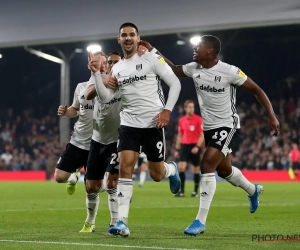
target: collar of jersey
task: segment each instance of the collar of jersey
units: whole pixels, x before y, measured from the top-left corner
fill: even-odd
[[[124,61],[127,61],[132,60],[137,57],[137,53],[135,53],[131,58],[127,59],[128,58],[123,58]]]
[[[200,64],[197,65],[200,66],[196,68],[200,69],[204,69],[208,70],[212,69],[218,65],[219,65],[220,60],[218,59],[217,58],[218,61],[217,62],[213,67],[209,68],[205,68]]]

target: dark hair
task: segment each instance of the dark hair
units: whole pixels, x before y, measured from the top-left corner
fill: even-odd
[[[189,104],[191,103],[194,104],[194,101],[192,100],[186,100],[184,103],[184,107],[185,109],[188,105]]]
[[[216,56],[220,53],[221,49],[221,42],[219,38],[215,36],[211,35],[205,35],[201,37],[201,39],[205,45],[206,47],[211,48],[215,51],[215,54]]]
[[[125,27],[131,27],[135,28],[135,29],[139,35],[139,32],[137,26],[134,24],[129,22],[125,22],[127,23],[124,23],[120,26],[119,31],[120,34],[121,29]]]
[[[110,53],[109,52],[108,57],[112,55],[116,55],[122,57],[122,55],[118,52],[114,51]]]

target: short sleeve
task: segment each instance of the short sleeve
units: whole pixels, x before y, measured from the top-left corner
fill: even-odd
[[[75,90],[73,100],[72,107],[77,108],[75,109],[79,109],[80,105],[79,100],[80,97],[78,96],[80,95],[78,85],[77,86]]]
[[[197,63],[193,62],[191,63],[189,63],[182,66],[183,71],[185,75],[189,77],[193,77],[194,68],[195,70],[197,66]]]
[[[230,84],[238,86],[242,85],[247,79],[247,76],[242,70],[235,66],[231,65],[230,68],[229,73],[230,71],[229,82]]]

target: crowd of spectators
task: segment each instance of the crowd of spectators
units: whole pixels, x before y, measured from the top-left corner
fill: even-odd
[[[241,131],[239,141],[233,145],[232,165],[245,170],[274,170],[289,169],[289,153],[293,143],[300,144],[300,98],[296,99],[291,98],[288,100],[283,99],[277,100],[272,100],[273,106],[281,125],[281,129],[280,134],[276,137],[273,136],[268,125],[268,117],[262,106],[256,101],[250,105],[245,103],[238,104],[237,111],[240,117]],[[176,132],[178,119],[184,114],[183,105],[176,107],[175,111],[172,115],[173,117],[167,130],[167,155],[170,161],[171,160],[175,150]],[[204,151],[204,146],[202,152]]]
[[[273,99],[272,104],[281,125],[281,131],[278,137],[273,137],[268,126],[268,118],[266,112],[255,99],[251,104],[242,102],[237,105],[237,109],[241,122],[241,133],[240,140],[234,145],[232,157],[232,161],[233,165],[241,169],[250,169],[255,170],[265,169],[269,170],[278,169],[288,169],[289,165],[289,154],[293,142],[299,145],[300,141],[300,98],[294,96],[291,90],[289,98]],[[47,170],[47,172],[53,172],[59,157],[65,146],[59,144],[58,118],[55,113],[56,107],[52,107],[50,112],[41,112],[34,108],[27,109],[17,112],[13,109],[8,109],[0,111],[0,170],[22,171],[23,170]],[[171,120],[166,132],[166,152],[167,160],[173,160],[177,130],[178,119],[184,114],[183,105],[179,103],[172,113]]]
[[[54,170],[56,163],[61,152],[62,148],[59,144],[58,119],[55,115],[48,114],[44,115],[37,115],[35,109],[29,109],[23,110],[21,114],[16,114],[13,109],[8,109],[0,114],[0,170],[10,170],[14,171],[27,170],[47,170],[51,172]]]

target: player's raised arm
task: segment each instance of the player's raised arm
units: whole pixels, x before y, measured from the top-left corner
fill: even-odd
[[[94,76],[92,73],[92,76],[89,82],[89,86],[88,84],[86,95],[87,95],[87,100],[91,100],[95,98],[97,95],[96,87],[95,86]],[[103,84],[108,88],[115,89],[117,86],[117,82],[116,78],[113,78],[110,73],[110,75],[106,78],[102,79]]]
[[[156,117],[154,118],[158,118],[157,127],[163,127],[168,125],[170,117],[170,115],[177,101],[178,100],[181,89],[181,85],[179,80],[174,73],[170,67],[165,61],[163,57],[155,54],[154,53],[151,57],[152,65],[154,71],[170,88],[167,102],[162,113],[161,113]]]
[[[184,73],[182,65],[175,65],[168,59],[161,54],[156,48],[152,47],[150,43],[141,40],[139,43],[139,46],[142,46],[148,49],[149,52],[158,54],[159,55],[163,57],[166,62],[171,68],[176,76],[179,77],[189,77]]]
[[[100,71],[101,63],[100,56],[95,56],[91,53],[89,53],[90,60],[89,63],[89,67],[91,70],[94,77],[95,85],[94,85],[98,96],[100,101],[103,103],[106,103],[110,101],[113,96],[113,91],[109,91],[105,86],[102,80],[101,74]],[[94,80],[90,79],[90,83],[91,82]]]

